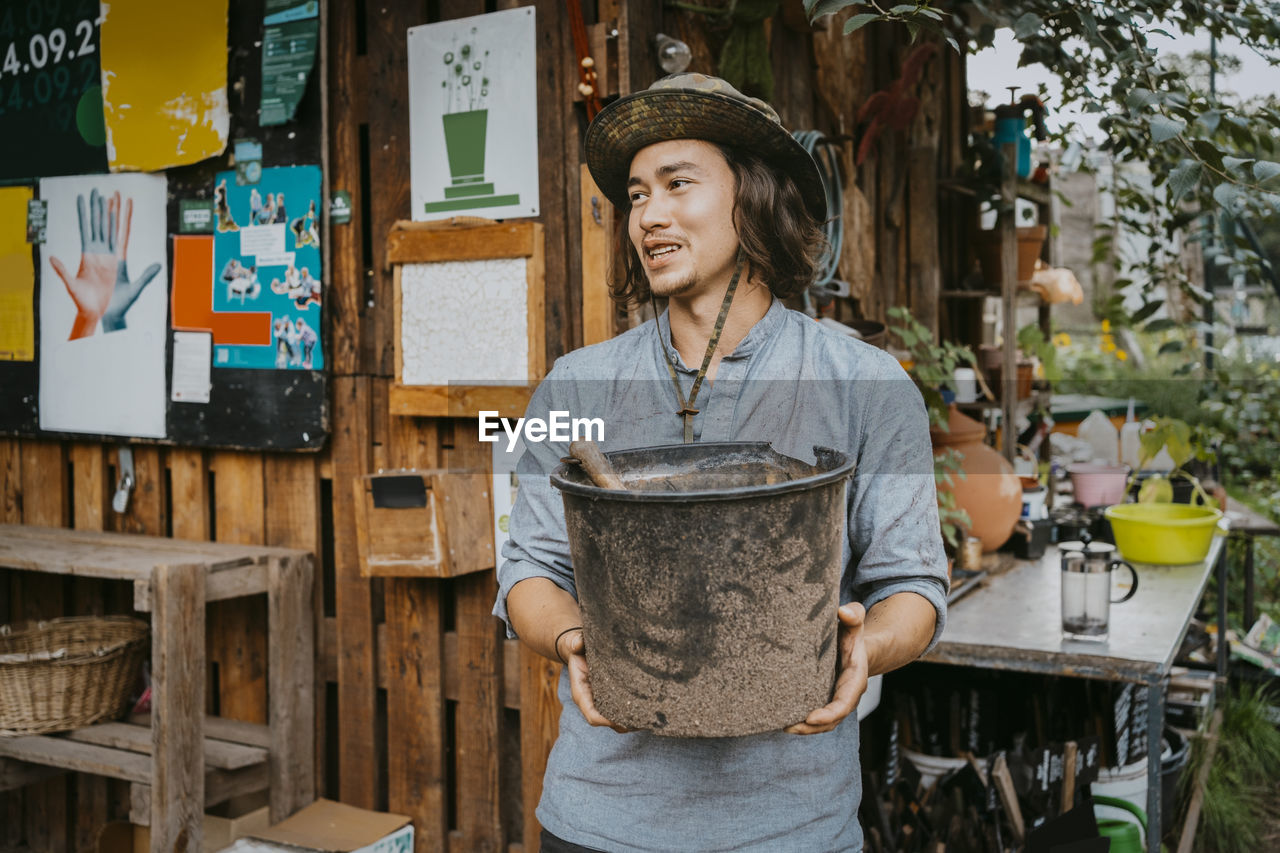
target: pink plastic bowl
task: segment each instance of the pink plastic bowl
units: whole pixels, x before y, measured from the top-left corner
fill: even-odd
[[[1075,463],[1066,468],[1072,480],[1076,502],[1086,507],[1103,506],[1117,504],[1123,502],[1129,470],[1127,466],[1090,463]]]

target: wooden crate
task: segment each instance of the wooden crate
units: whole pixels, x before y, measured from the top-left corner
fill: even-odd
[[[38,735],[0,739],[0,757],[132,782],[131,799],[146,796],[146,809],[134,809],[151,827],[153,852],[198,843],[204,806],[270,787],[272,817],[280,820],[314,799],[314,695],[315,619],[312,605],[313,569],[311,554],[296,550],[23,525],[0,525],[0,566],[58,576],[79,576],[132,583],[135,610],[151,613],[152,703],[158,712],[148,729],[108,722],[66,735]],[[263,594],[267,594],[271,693],[264,751],[244,744],[212,743],[206,738],[204,715],[206,602]]]
[[[363,577],[408,577],[447,578],[495,568],[489,474],[476,470],[455,471],[437,470],[406,470],[360,476],[354,479],[356,531],[361,573]]]

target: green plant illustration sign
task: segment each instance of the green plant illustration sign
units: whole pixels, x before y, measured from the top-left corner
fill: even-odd
[[[493,218],[537,215],[536,113],[526,107],[533,104],[533,9],[528,7],[414,28],[409,31],[412,173],[414,219],[429,219],[472,211]],[[527,66],[521,42],[527,30]],[[502,45],[502,50],[492,51],[488,45]],[[534,152],[532,162],[527,162],[530,149]],[[527,176],[532,175],[533,185],[530,190]]]

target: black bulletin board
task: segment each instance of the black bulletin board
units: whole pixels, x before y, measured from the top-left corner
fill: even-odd
[[[167,437],[162,440],[43,432],[38,428],[38,368],[41,344],[37,330],[36,362],[0,361],[0,435],[90,439],[258,450],[319,450],[330,432],[326,374],[324,370],[212,368],[209,403],[167,402]],[[235,0],[229,4],[228,98],[230,114],[230,141],[225,154],[193,165],[166,170],[168,189],[167,225],[169,237],[179,234],[180,200],[189,199],[211,200],[216,173],[233,169],[234,139],[251,138],[262,144],[262,167],[321,164],[323,145],[320,85],[322,72],[318,55],[294,119],[282,126],[260,127],[258,121],[262,82],[263,0]],[[328,360],[332,280],[327,265],[321,277],[325,291],[321,306],[321,345]],[[36,272],[35,323],[39,331],[39,294],[42,284],[39,252],[32,246]],[[171,378],[173,335],[166,335],[166,389]],[[38,198],[38,175],[26,181],[3,180],[7,183],[35,184]],[[172,240],[168,241],[170,275],[173,269]],[[327,179],[321,189],[321,200],[327,199]],[[40,139],[29,139],[19,144],[40,145]],[[329,233],[322,228],[325,244]]]

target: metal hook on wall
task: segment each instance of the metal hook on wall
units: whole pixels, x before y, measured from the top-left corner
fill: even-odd
[[[132,450],[127,446],[120,446],[118,450],[118,481],[112,501],[112,509],[119,514],[123,514],[127,511],[131,494],[136,482]]]

